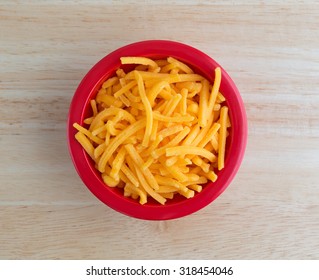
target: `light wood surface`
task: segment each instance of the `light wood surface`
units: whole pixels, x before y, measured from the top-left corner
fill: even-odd
[[[0,223],[0,259],[319,259],[319,23],[319,5],[314,1],[164,1],[1,1],[0,6]],[[70,160],[66,139],[66,122],[70,101],[79,82],[92,65],[111,51],[126,44],[146,39],[167,39],[180,41],[198,48],[218,61],[229,73],[239,88],[246,106],[249,125],[249,136],[246,154],[238,174],[227,190],[216,201],[197,213],[177,220],[156,222],[132,219],[116,212],[99,202],[87,189],[79,178]]]

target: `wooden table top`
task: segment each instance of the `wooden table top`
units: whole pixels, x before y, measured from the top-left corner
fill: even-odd
[[[0,259],[319,259],[319,34],[319,5],[314,1],[232,1],[96,1],[33,1],[1,1],[0,6],[0,242]],[[238,174],[227,190],[213,203],[196,213],[180,219],[160,222],[137,220],[118,213],[104,205],[93,196],[79,178],[70,159],[66,139],[66,120],[71,99],[78,84],[93,64],[112,51],[126,44],[147,39],[165,39],[179,41],[193,46],[208,54],[221,64],[234,80],[240,91],[247,110],[249,133],[246,154]]]

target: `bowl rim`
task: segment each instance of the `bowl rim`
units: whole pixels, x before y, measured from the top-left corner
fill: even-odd
[[[196,48],[179,42],[167,40],[147,40],[133,43],[121,47],[105,56],[92,67],[84,77],[78,86],[71,101],[67,123],[67,139],[69,152],[75,168],[79,176],[90,191],[101,201],[113,209],[125,215],[140,219],[149,220],[166,220],[179,218],[196,212],[203,208],[212,202],[223,193],[235,176],[241,164],[246,149],[248,124],[244,104],[236,85],[224,69],[215,60]],[[225,168],[219,172],[219,177],[215,183],[208,183],[202,192],[197,194],[192,199],[185,199],[175,204],[161,205],[141,205],[137,202],[115,193],[101,181],[94,167],[90,164],[86,153],[74,137],[76,130],[73,126],[74,122],[82,123],[84,116],[84,110],[88,103],[94,91],[104,80],[115,72],[115,70],[121,66],[120,59],[123,56],[167,57],[171,56],[181,60],[197,70],[212,82],[214,70],[218,65],[221,69],[222,73],[222,84],[229,88],[233,95],[232,101],[227,100],[228,105],[232,104],[232,108],[229,108],[229,113],[233,114],[232,119],[232,126],[233,132],[237,139],[232,139],[232,143],[230,148],[232,156],[225,159]],[[207,77],[207,72],[212,73],[212,76]],[[210,191],[207,188],[215,188]]]

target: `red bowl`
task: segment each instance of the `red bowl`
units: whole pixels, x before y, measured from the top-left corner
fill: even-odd
[[[132,217],[149,220],[165,220],[177,218],[191,214],[206,206],[216,199],[227,187],[237,173],[245,152],[247,137],[247,121],[244,106],[238,90],[226,71],[214,60],[202,52],[190,46],[177,42],[161,40],[151,40],[134,43],[123,47],[111,53],[98,62],[85,76],[76,90],[70,106],[67,128],[67,134],[69,150],[75,167],[80,177],[93,194],[104,203],[115,210]],[[189,65],[195,72],[204,76],[212,83],[214,79],[214,71],[217,66],[221,67],[222,77],[220,89],[226,99],[226,103],[229,108],[229,114],[232,125],[227,142],[225,164],[225,168],[218,173],[218,180],[214,183],[207,183],[203,190],[190,199],[179,197],[167,201],[165,205],[160,205],[150,198],[148,203],[142,205],[136,200],[124,197],[122,189],[108,187],[102,180],[100,173],[96,170],[92,161],[75,138],[76,129],[72,126],[74,122],[83,125],[83,120],[91,114],[90,100],[94,98],[102,84],[105,80],[114,75],[116,70],[121,66],[120,60],[121,56],[142,56],[157,59],[172,56]]]

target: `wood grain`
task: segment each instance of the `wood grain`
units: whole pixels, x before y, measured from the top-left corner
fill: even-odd
[[[319,259],[319,91],[319,17],[319,5],[314,1],[228,1],[185,1],[178,1],[122,1],[27,1],[0,1],[0,244],[0,259]],[[85,187],[75,172],[68,153],[66,139],[66,122],[70,101],[77,86],[84,75],[103,56],[123,45],[144,39],[169,39],[183,42],[204,51],[223,66],[237,84],[246,106],[249,125],[249,137],[245,158],[238,174],[224,194],[213,203],[195,214],[173,221],[152,222],[133,219],[122,215],[101,204]]]

